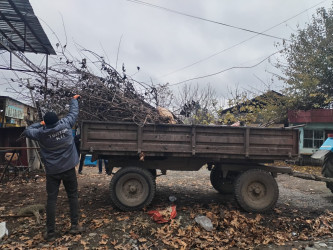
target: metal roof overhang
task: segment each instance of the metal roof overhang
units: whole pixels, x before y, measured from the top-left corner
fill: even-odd
[[[0,50],[8,50],[8,48],[13,51],[38,53],[50,55],[54,55],[56,54],[38,19],[35,15],[31,6],[29,0],[0,0]],[[1,45],[5,43],[5,47]]]

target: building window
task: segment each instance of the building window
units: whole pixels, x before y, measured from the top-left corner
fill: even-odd
[[[306,148],[320,148],[324,141],[324,136],[325,134],[323,130],[304,130],[304,136],[303,147]]]

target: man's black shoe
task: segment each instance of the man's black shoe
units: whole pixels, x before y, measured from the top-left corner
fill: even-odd
[[[73,226],[72,226],[69,232],[69,233],[74,235],[79,234],[83,232],[85,232],[85,228],[81,226],[77,225]]]
[[[59,235],[55,232],[47,233],[48,232],[44,233],[43,238],[44,236],[44,240],[49,241],[54,241],[58,236]]]

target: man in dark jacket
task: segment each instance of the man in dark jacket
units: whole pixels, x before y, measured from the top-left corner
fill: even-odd
[[[62,180],[67,194],[70,208],[71,226],[70,233],[74,234],[82,232],[83,228],[78,223],[78,212],[79,208],[78,203],[77,180],[75,171],[75,167],[79,161],[79,157],[76,149],[72,132],[72,128],[76,121],[79,111],[78,101],[79,95],[75,95],[71,101],[68,115],[60,120],[54,112],[47,112],[44,116],[42,122],[33,124],[27,128],[23,133],[26,137],[30,138],[39,142],[41,155],[45,164],[46,176],[47,204],[46,208],[47,222],[46,221],[47,230],[44,236],[45,240],[53,240],[56,238],[55,227],[55,223],[56,203],[60,184]]]

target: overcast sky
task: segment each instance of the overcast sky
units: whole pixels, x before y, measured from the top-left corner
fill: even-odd
[[[67,44],[68,50],[75,54],[77,50],[74,43],[105,56],[109,63],[120,70],[122,64],[124,63],[129,74],[136,74],[132,77],[140,81],[158,83],[170,83],[176,91],[185,83],[203,86],[209,84],[215,89],[218,96],[226,97],[234,88],[251,90],[258,89],[266,89],[265,85],[270,83],[272,76],[270,72],[278,72],[268,60],[251,69],[234,69],[223,72],[210,77],[202,77],[220,72],[232,67],[249,67],[255,65],[278,50],[273,44],[283,41],[279,38],[289,39],[291,33],[295,33],[298,26],[302,28],[311,21],[311,17],[319,7],[331,8],[332,1],[302,0],[167,0],[144,1],[163,8],[159,8],[137,3],[137,1],[117,0],[55,0],[29,0],[54,48],[57,41],[56,35],[62,44]],[[283,87],[282,83],[275,81],[270,87],[276,91]],[[244,30],[263,32],[269,36],[258,35]],[[222,25],[222,23],[240,28],[238,29]],[[272,62],[277,57],[271,56]],[[142,69],[137,72],[137,65]]]

